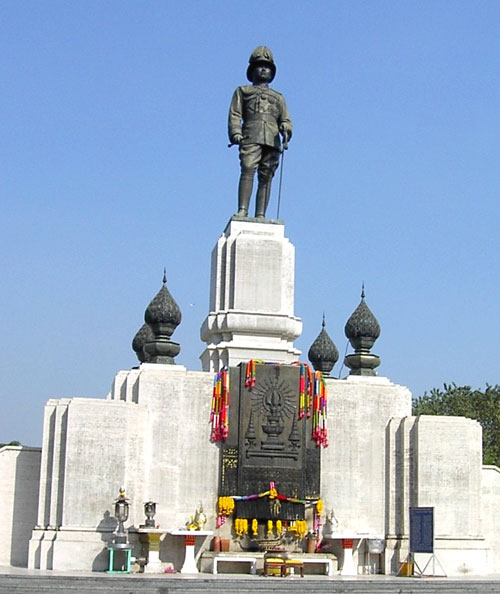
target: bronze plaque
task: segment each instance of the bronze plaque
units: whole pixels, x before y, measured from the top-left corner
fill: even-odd
[[[239,368],[230,368],[230,390],[229,437],[222,449],[221,463],[221,494],[249,496],[269,490],[270,481],[274,483],[279,494],[300,499],[319,497],[320,485],[320,449],[311,438],[312,427],[310,418],[299,419],[299,396],[300,372],[298,366],[257,364],[254,387],[245,387],[246,364],[240,364]],[[285,501],[273,500],[265,498],[237,502],[237,516],[242,518],[273,519],[279,518],[287,520],[302,519],[304,514],[303,505]],[[237,457],[237,468],[233,467]]]

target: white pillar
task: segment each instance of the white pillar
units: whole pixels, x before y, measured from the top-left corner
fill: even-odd
[[[262,222],[243,220],[233,216],[212,252],[210,311],[201,328],[201,338],[208,345],[201,357],[203,371],[219,370],[223,365],[234,366],[243,361],[254,359],[284,363],[291,363],[299,358],[301,352],[294,348],[293,341],[301,335],[302,321],[294,315],[294,247],[284,235],[284,225],[280,222],[266,219]]]

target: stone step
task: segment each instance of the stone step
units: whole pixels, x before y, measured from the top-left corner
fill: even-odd
[[[110,576],[102,574],[83,577],[73,576],[0,575],[0,594],[34,594],[57,593],[100,594],[108,593],[133,594],[170,594],[174,592],[185,594],[273,594],[277,592],[331,594],[418,594],[479,594],[500,593],[500,580],[476,580],[469,578],[462,580],[448,579],[367,577],[353,579],[316,577],[296,578],[251,578],[236,576],[194,577],[162,576],[156,577],[134,576]]]
[[[500,580],[466,578],[459,580],[452,578],[437,579],[433,578],[400,578],[381,576],[350,578],[314,576],[295,578],[231,576],[164,576],[148,577],[140,575],[122,576],[112,576],[101,574],[84,576],[66,575],[30,575],[0,575],[0,594],[114,594],[171,594],[175,592],[186,594],[271,594],[279,593],[332,594],[479,594],[500,593]]]

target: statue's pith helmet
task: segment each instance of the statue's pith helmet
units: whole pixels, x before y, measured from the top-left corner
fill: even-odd
[[[274,78],[276,73],[276,66],[274,62],[272,52],[268,47],[264,46],[257,46],[252,53],[249,59],[249,65],[247,69],[247,79],[252,83],[252,78],[253,70],[256,64],[261,63],[265,63],[271,67],[272,75],[271,82]]]

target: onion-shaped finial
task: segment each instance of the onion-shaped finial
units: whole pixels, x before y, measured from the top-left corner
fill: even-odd
[[[148,362],[170,364],[175,364],[173,359],[180,351],[180,345],[171,341],[170,338],[182,319],[182,315],[178,305],[170,293],[166,285],[166,270],[164,269],[161,289],[149,304],[145,312],[145,322],[151,327],[153,334],[153,339],[144,345],[143,350],[149,358]]]
[[[148,357],[143,348],[146,343],[151,342],[154,338],[154,334],[152,329],[150,325],[145,322],[137,332],[132,342],[132,348],[136,354],[138,358],[141,363],[148,361]]]
[[[380,363],[380,358],[376,355],[370,353],[370,350],[380,334],[380,326],[377,320],[365,302],[365,291],[363,282],[360,303],[348,320],[345,326],[345,333],[356,353],[347,356],[344,361],[347,367],[351,369],[350,375],[376,375],[375,369]]]
[[[339,357],[338,349],[326,331],[325,315],[323,314],[322,328],[319,334],[312,344],[308,352],[308,357],[314,369],[322,372],[324,376],[328,376],[333,368]]]

